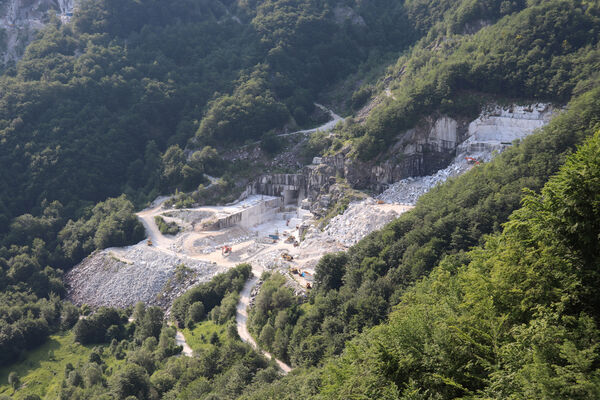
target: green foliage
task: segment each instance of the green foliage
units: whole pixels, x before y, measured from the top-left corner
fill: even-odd
[[[303,151],[306,157],[312,161],[312,157],[322,155],[325,150],[330,146],[332,142],[327,133],[319,131],[311,134],[307,142]]]
[[[129,328],[121,342],[114,341],[109,345],[101,345],[93,348],[87,348],[73,342],[73,335],[56,336],[41,348],[28,355],[23,362],[14,366],[23,383],[15,398],[23,400],[27,396],[37,395],[47,398],[77,398],[81,399],[116,398],[123,399],[131,397],[142,399],[165,398],[195,399],[202,395],[209,395],[218,398],[236,398],[258,382],[271,382],[279,377],[277,370],[249,346],[240,342],[236,334],[232,335],[228,326],[215,324],[210,321],[198,323],[194,330],[183,330],[186,340],[195,351],[196,357],[174,356],[181,351],[181,347],[175,346],[175,329],[164,325],[160,328],[159,341],[152,335],[140,341],[138,318],[145,319],[152,309],[137,305],[135,309],[135,330]],[[12,394],[13,389],[8,386],[8,371],[0,371],[5,383],[0,385],[0,393]]]
[[[203,320],[206,315],[204,305],[201,301],[196,302],[192,303],[188,311],[188,321],[192,321],[194,323],[201,322],[199,321]]]
[[[8,384],[12,387],[14,391],[16,391],[20,385],[20,380],[18,375],[13,371],[8,376]]]
[[[226,295],[233,295],[241,290],[251,273],[251,266],[247,264],[241,264],[225,273],[217,275],[209,282],[199,285],[189,290],[174,301],[172,309],[172,315],[179,326],[183,327],[190,315],[190,308],[195,303],[201,302],[204,308],[204,314],[210,314],[217,307],[214,313],[216,322],[223,323],[233,315],[235,315],[235,304],[237,300],[231,300],[238,297],[229,297]],[[224,301],[225,297],[229,300]],[[233,304],[233,313],[231,310]]]
[[[111,339],[107,334],[110,327],[115,326],[122,329],[127,320],[126,317],[114,309],[102,307],[89,317],[81,319],[76,323],[73,329],[76,341],[82,344],[100,343],[104,343]]]
[[[525,398],[530,397],[587,399],[596,397],[600,391],[600,371],[597,366],[600,355],[598,348],[598,276],[596,267],[600,253],[586,238],[600,234],[599,216],[595,210],[599,194],[594,188],[600,177],[600,132],[580,148],[548,183],[539,195],[531,193],[523,201],[523,208],[513,213],[503,232],[488,238],[484,247],[479,247],[468,253],[466,258],[448,257],[424,280],[406,292],[396,310],[391,314],[389,323],[371,331],[352,343],[340,360],[331,362],[324,371],[323,395],[330,397],[368,396],[392,388],[406,396],[409,389],[443,398],[459,397],[467,395],[486,398]],[[354,385],[359,381],[371,385]]]
[[[286,278],[278,273],[269,276],[263,284],[249,315],[248,322],[248,329],[258,340],[264,348],[274,353],[276,357],[284,360],[288,360],[287,346],[293,325],[297,320],[299,313],[299,304],[291,289],[285,286]]]
[[[129,396],[133,396],[138,399],[144,399],[148,398],[150,387],[150,382],[145,370],[140,366],[133,364],[127,364],[121,372],[112,377],[109,383],[113,393],[118,398],[124,399]]]
[[[284,105],[276,101],[273,94],[267,85],[266,72],[262,69],[258,69],[248,76],[242,76],[232,96],[223,96],[211,104],[207,114],[203,119],[198,130],[197,135],[204,140],[219,144],[231,141],[241,141],[259,138],[264,133],[283,124],[290,118]]]
[[[180,228],[178,224],[174,222],[167,223],[162,216],[155,216],[154,220],[159,230],[162,234],[176,235],[180,230]]]
[[[58,238],[63,255],[63,263],[67,266],[78,262],[94,250],[103,248],[121,246],[138,242],[144,238],[145,232],[143,227],[135,215],[132,203],[126,199],[125,195],[121,195],[119,198],[109,199],[96,205],[87,216],[75,221],[69,220],[63,228],[58,233]]]
[[[134,321],[136,327],[134,337],[138,343],[142,343],[147,339],[152,337],[158,340],[163,325],[164,313],[159,307],[154,306],[146,308],[143,303],[138,303],[136,306],[135,320]]]

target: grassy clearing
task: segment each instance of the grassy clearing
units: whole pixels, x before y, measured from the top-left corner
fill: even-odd
[[[194,329],[191,330],[187,328],[182,331],[186,341],[191,348],[195,351],[205,350],[211,347],[211,338],[215,332],[217,334],[220,342],[224,341],[226,336],[225,325],[218,325],[211,321],[205,321],[195,325]]]
[[[44,398],[56,398],[60,390],[60,386],[64,376],[65,366],[69,363],[76,365],[81,362],[87,362],[93,346],[83,346],[75,342],[72,332],[51,335],[46,343],[34,350],[27,352],[23,360],[8,367],[0,369],[0,395],[8,395],[15,399],[22,399],[27,395],[34,394]],[[14,394],[12,389],[8,384],[8,374],[13,371],[17,373],[21,382],[21,386]]]

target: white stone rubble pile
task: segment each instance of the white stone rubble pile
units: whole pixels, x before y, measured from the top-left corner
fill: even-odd
[[[176,292],[170,293],[169,297],[175,297],[186,290],[192,283],[207,281],[218,271],[218,267],[214,264],[185,257],[181,257],[154,250],[143,242],[123,249],[108,249],[92,254],[67,274],[66,279],[69,288],[68,299],[77,304],[87,303],[92,306],[108,306],[125,307],[133,305],[139,301],[152,305],[165,305],[160,296],[170,279],[174,277],[178,265],[183,264],[188,268],[194,271],[195,281],[187,281],[185,285],[178,285]]]
[[[386,210],[378,206],[373,198],[367,200],[350,204],[348,208],[344,213],[333,218],[322,232],[313,231],[299,247],[304,248],[315,246],[324,246],[328,243],[333,242],[337,243],[345,247],[349,247],[355,244],[364,237],[375,230],[379,230],[388,223],[397,218],[399,214],[392,210]]]
[[[450,178],[458,176],[466,172],[474,166],[466,160],[465,155],[462,155],[455,158],[454,162],[450,164],[447,168],[443,169],[432,175],[419,177],[412,177],[401,180],[393,184],[376,198],[387,203],[394,203],[414,205],[417,201],[419,197],[426,193],[434,187]],[[470,157],[472,157],[479,162],[489,161],[490,155],[481,153]]]

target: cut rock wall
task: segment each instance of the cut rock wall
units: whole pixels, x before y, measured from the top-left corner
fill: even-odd
[[[305,170],[308,197],[314,197],[331,183],[331,177],[339,176],[345,178],[351,186],[357,189],[367,189],[380,192],[391,184],[406,178],[432,175],[448,166],[460,154],[490,154],[495,151],[500,151],[516,140],[521,139],[548,123],[554,112],[554,108],[547,104],[540,103],[529,105],[513,105],[506,107],[490,105],[474,121],[458,120],[445,116],[424,119],[418,126],[399,135],[397,141],[383,157],[387,160],[383,162],[364,162],[348,157],[348,149],[333,156],[316,158],[317,165],[307,166]]]

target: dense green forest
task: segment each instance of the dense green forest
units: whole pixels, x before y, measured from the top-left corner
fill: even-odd
[[[598,399],[600,395],[598,296],[600,141],[600,2],[596,0],[404,0],[222,0],[81,0],[71,23],[63,24],[54,16],[17,63],[3,65],[0,86],[0,362],[7,372],[0,394],[23,398],[34,395],[65,399],[193,399],[401,398],[405,399],[496,398]],[[316,285],[307,298],[296,297],[278,273],[267,275],[249,316],[249,329],[260,345],[296,368],[286,377],[238,337],[233,319],[239,292],[251,273],[245,264],[192,289],[175,301],[170,318],[194,341],[195,358],[183,357],[161,309],[139,305],[133,310],[77,308],[64,300],[63,273],[95,250],[135,243],[144,238],[144,230],[133,212],[161,193],[194,192],[178,202],[230,199],[241,179],[261,167],[228,163],[219,155],[236,146],[262,141],[266,152],[276,133],[316,125],[315,100],[343,98],[339,106],[352,113],[379,97],[362,123],[350,118],[329,137],[315,136],[314,152],[330,152],[351,145],[351,156],[364,161],[379,159],[396,137],[427,115],[473,116],[488,102],[505,100],[546,101],[567,106],[547,127],[505,151],[492,161],[437,187],[419,200],[417,207],[345,252],[323,256],[316,268]],[[60,368],[54,391],[20,385],[18,371],[33,371],[27,364],[36,350],[55,342],[86,355],[62,366],[48,351],[39,357]],[[208,193],[206,174],[222,178]],[[173,233],[163,219],[160,230]],[[387,88],[392,96],[377,97]]]

